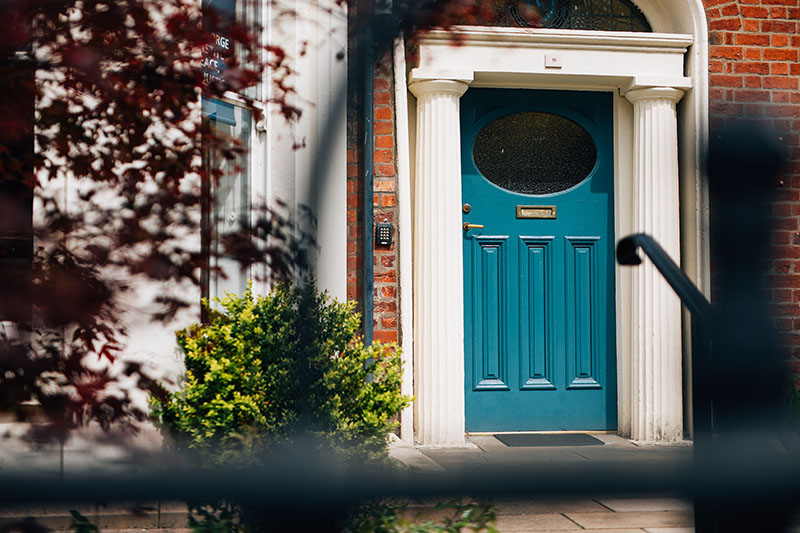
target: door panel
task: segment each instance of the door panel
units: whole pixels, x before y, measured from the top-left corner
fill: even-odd
[[[477,237],[473,249],[475,256],[472,261],[473,269],[473,279],[475,279],[473,325],[473,341],[476,351],[474,362],[475,389],[508,390],[507,365],[507,358],[502,356],[507,350],[507,343],[505,323],[507,306],[505,285],[506,279],[505,238],[489,237]]]
[[[555,389],[554,380],[554,349],[552,341],[552,316],[553,312],[552,295],[549,290],[552,285],[550,278],[552,274],[552,238],[520,237],[520,288],[519,292],[521,300],[519,321],[520,337],[521,382],[519,387],[523,390],[542,389]]]
[[[567,340],[566,355],[568,388],[601,388],[601,378],[602,366],[598,356],[597,338],[603,317],[597,306],[597,294],[601,292],[598,283],[597,244],[600,238],[577,238],[569,237],[565,240],[567,245],[566,270],[566,300],[567,320],[566,324]]]
[[[466,420],[468,431],[558,430],[563,429],[614,429],[616,425],[616,362],[614,326],[612,100],[611,93],[491,89],[469,89],[462,99],[462,180],[463,202],[470,205],[461,221],[485,226],[464,231],[465,356]],[[474,144],[481,153],[473,155]],[[549,194],[529,194],[545,190]]]

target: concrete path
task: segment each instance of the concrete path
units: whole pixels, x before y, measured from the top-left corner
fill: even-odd
[[[496,528],[502,533],[531,532],[594,531],[607,533],[622,532],[681,533],[694,531],[691,503],[673,499],[561,499],[540,500],[506,499],[496,499],[492,502],[497,510]],[[407,518],[415,522],[433,521],[440,520],[437,511],[431,511],[431,506],[412,505],[406,514]]]
[[[692,457],[692,449],[690,443],[686,442],[671,446],[640,446],[616,435],[596,434],[591,435],[604,443],[602,445],[578,446],[565,446],[509,447],[492,436],[471,436],[464,448],[413,448],[418,452],[425,456],[443,468],[471,465],[513,465],[517,464],[534,465],[542,464],[557,465],[575,465],[583,463],[607,464],[617,462],[666,465],[681,467],[689,465]]]
[[[501,533],[575,531],[613,533],[647,532],[652,533],[681,533],[693,531],[693,502],[671,498],[638,497],[610,498],[538,499],[523,498],[492,500],[498,512],[497,527]],[[398,442],[392,444],[391,455],[407,466],[429,471],[444,471],[460,468],[486,468],[489,473],[494,465],[537,465],[574,467],[592,463],[612,464],[616,462],[635,463],[646,465],[685,467],[691,462],[692,448],[688,442],[673,446],[640,446],[617,435],[592,435],[602,441],[604,445],[549,447],[509,447],[492,436],[470,436],[467,446],[459,448],[435,448],[411,447]],[[430,505],[419,505],[409,510],[416,520],[437,519]]]
[[[391,455],[406,466],[424,471],[440,472],[467,467],[484,469],[490,474],[494,468],[519,465],[548,467],[549,473],[561,465],[573,470],[581,465],[602,464],[634,464],[662,469],[686,467],[691,460],[692,448],[688,443],[672,446],[641,446],[614,435],[593,435],[604,444],[588,446],[509,447],[490,435],[472,435],[466,446],[457,448],[425,448],[408,446],[396,440],[390,447]],[[492,500],[497,510],[497,527],[501,533],[575,531],[612,533],[619,532],[680,533],[694,531],[692,503],[674,498],[638,497],[628,495],[624,497],[538,498],[496,498]],[[34,472],[56,472],[63,458],[67,473],[103,465],[113,470],[136,462],[135,454],[118,454],[114,443],[92,438],[74,439],[63,455],[52,446],[34,450],[21,444],[11,446],[14,440],[7,437],[0,448],[0,471],[22,467]],[[103,509],[88,507],[80,510],[99,524],[104,531],[125,532],[155,530],[161,533],[185,533],[186,511],[182,504],[162,505],[154,504],[134,517],[124,505]],[[0,509],[0,522],[21,519],[32,514],[40,517],[53,529],[63,529],[70,521],[65,509],[46,509],[36,505],[36,509]],[[423,502],[408,506],[407,517],[417,522],[441,519],[442,512],[434,509],[435,502]],[[147,437],[142,435],[142,449],[146,449]],[[790,531],[800,532],[800,526]]]

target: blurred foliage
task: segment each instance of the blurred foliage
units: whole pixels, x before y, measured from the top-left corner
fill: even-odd
[[[26,405],[40,405],[36,438],[66,440],[71,430],[93,422],[108,430],[115,423],[134,430],[147,415],[132,399],[130,385],[162,394],[140,364],[120,362],[129,332],[125,314],[132,304],[124,298],[143,299],[141,285],[156,287],[151,301],[135,301],[138,310],[163,323],[196,304],[202,272],[216,273],[210,251],[200,244],[202,210],[210,211],[211,187],[225,177],[221,169],[203,165],[203,154],[213,150],[234,161],[247,147],[200,121],[200,95],[219,98],[228,91],[241,92],[259,82],[269,69],[272,104],[288,119],[298,118],[300,111],[289,106],[287,97],[292,91],[287,55],[278,47],[260,45],[261,27],[231,22],[195,0],[5,0],[0,3],[0,131],[0,301],[0,411],[26,421]],[[268,265],[270,273],[290,277],[299,264],[290,223],[265,206],[254,206],[251,225],[228,237],[216,254],[236,261],[243,266],[258,263]],[[231,43],[225,71],[209,81],[204,75],[202,59],[222,31]]]
[[[221,501],[205,505],[190,505],[189,526],[195,533],[237,533],[247,531],[243,519],[244,515],[240,506],[234,503],[227,501]]]
[[[386,501],[370,502],[361,506],[349,517],[343,531],[349,533],[456,533],[469,532],[496,533],[496,508],[491,504],[472,502],[466,502],[457,499],[440,502],[435,505],[435,510],[449,510],[450,514],[437,521],[429,521],[417,523],[407,517],[408,502]]]
[[[69,510],[72,517],[69,526],[69,530],[75,533],[98,533],[101,529],[87,517],[76,510]]]

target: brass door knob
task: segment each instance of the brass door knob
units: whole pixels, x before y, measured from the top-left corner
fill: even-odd
[[[484,228],[484,225],[478,224],[473,224],[465,222],[462,227],[464,231],[468,231],[471,229],[480,229]]]

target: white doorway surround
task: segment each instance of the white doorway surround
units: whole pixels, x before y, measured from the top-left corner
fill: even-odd
[[[413,261],[413,346],[403,346],[407,354],[413,349],[414,402],[414,438],[420,445],[447,446],[464,444],[464,359],[459,98],[472,87],[535,88],[604,91],[614,92],[615,238],[642,231],[653,235],[705,291],[708,285],[707,198],[698,169],[699,153],[706,140],[707,112],[705,20],[701,8],[684,6],[683,19],[663,6],[640,6],[655,30],[691,33],[640,33],[483,27],[461,27],[427,32],[419,38],[408,74],[409,108],[398,110],[398,119],[409,132],[411,171],[398,177],[413,192],[413,228],[400,227],[412,235],[411,253]],[[636,269],[616,269],[616,286],[618,433],[641,442],[671,442],[684,438],[684,419],[683,334],[680,303],[648,262]],[[547,67],[545,57],[557,57],[561,67]]]

